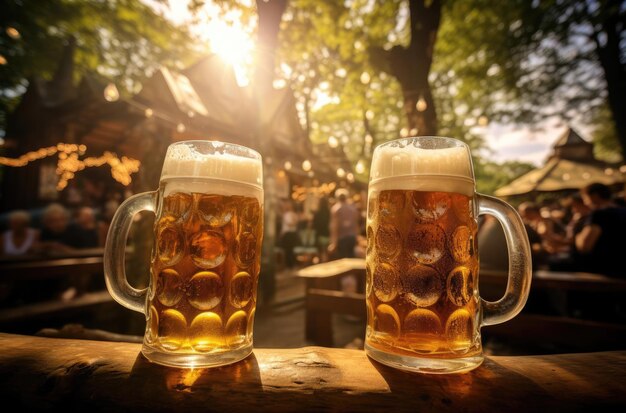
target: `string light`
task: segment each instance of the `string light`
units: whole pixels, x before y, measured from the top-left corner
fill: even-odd
[[[336,173],[339,178],[343,178],[346,174],[345,170],[341,167],[337,169]]]
[[[274,80],[273,81],[273,88],[276,89],[281,89],[285,87],[286,85],[286,81],[283,79],[276,79]]]
[[[104,99],[109,102],[114,102],[118,100],[120,96],[119,92],[115,84],[111,83],[110,83],[105,87],[104,92]]]
[[[6,58],[2,55],[0,55],[0,65],[4,65],[8,63],[7,62]]]
[[[481,126],[487,126],[489,121],[487,117],[483,115],[478,118],[478,125]]]
[[[121,159],[114,153],[107,151],[100,157],[88,157],[82,160],[78,157],[84,154],[88,148],[84,145],[60,143],[55,146],[41,148],[35,151],[31,151],[24,154],[17,158],[0,157],[0,165],[15,167],[23,167],[34,161],[38,160],[58,154],[58,159],[56,172],[59,177],[57,185],[57,190],[61,191],[65,188],[70,180],[74,178],[76,173],[86,168],[93,167],[98,167],[106,164],[110,165],[112,178],[125,186],[129,185],[132,182],[131,175],[137,172],[141,164],[139,160],[122,156]]]
[[[306,172],[310,171],[312,167],[312,166],[311,162],[307,159],[302,162],[302,169]]]
[[[410,128],[409,135],[412,136],[417,136],[418,132],[418,128],[412,128],[411,130]]]
[[[293,186],[292,199],[299,199],[303,200],[307,197],[307,193],[318,197],[325,196],[332,194],[337,186],[337,184],[333,182],[327,183],[322,183],[321,186],[319,182],[316,178],[313,182],[313,187],[302,186],[296,185]]]
[[[289,161],[285,161],[284,165],[284,169],[288,171],[291,170],[292,166],[291,162]]]
[[[20,39],[21,36],[18,30],[13,27],[7,27],[6,32],[8,36],[15,40]]]
[[[353,173],[348,173],[346,176],[347,179],[349,183],[353,183],[355,179],[354,180],[354,176]]]
[[[360,81],[364,84],[368,84],[370,82],[371,78],[371,77],[368,72],[363,72],[360,77]]]
[[[426,100],[421,95],[416,104],[416,110],[420,112],[425,112],[428,106]]]
[[[150,118],[152,117],[154,113],[152,109],[151,108],[147,108],[144,113],[146,118]]]
[[[333,148],[337,148],[339,144],[339,142],[336,137],[332,136],[331,135],[328,139],[328,143],[329,147]]]
[[[360,174],[364,173],[365,169],[365,166],[363,160],[359,160],[356,165],[355,167],[355,171]]]
[[[186,130],[186,128],[184,124],[183,123],[179,123],[176,128],[177,132],[182,133],[184,133]]]

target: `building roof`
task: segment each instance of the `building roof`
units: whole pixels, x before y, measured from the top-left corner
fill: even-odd
[[[591,165],[564,159],[553,158],[547,162],[544,166],[533,170],[515,180],[509,184],[495,191],[495,195],[500,196],[506,196],[521,195],[532,192],[551,192],[571,189],[573,190],[580,189],[591,183],[602,183],[606,185],[612,185],[617,183],[624,182],[624,175],[616,168],[603,168],[596,165]]]
[[[591,183],[597,182],[609,185],[624,182],[625,176],[618,169],[596,159],[593,155],[593,144],[584,139],[572,129],[568,128],[555,142],[553,146],[554,152],[548,159],[544,166],[533,170],[516,179],[509,184],[495,191],[496,196],[506,196],[521,195],[532,192],[550,192],[571,189],[579,189]]]
[[[570,127],[568,127],[555,142],[552,147],[568,146],[575,145],[594,145],[584,139],[575,131]]]

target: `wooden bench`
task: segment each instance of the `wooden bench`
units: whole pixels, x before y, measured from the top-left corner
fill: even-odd
[[[19,287],[26,284],[31,285],[31,281],[55,279],[62,280],[67,284],[64,288],[75,287],[78,291],[78,296],[71,300],[53,299],[20,305],[13,308],[4,308],[0,310],[0,325],[7,326],[14,326],[21,322],[58,318],[62,318],[72,315],[78,314],[82,311],[91,311],[113,302],[110,294],[106,291],[84,292],[90,289],[87,285],[94,281],[101,282],[101,286],[92,284],[91,289],[104,288],[103,279],[103,248],[89,248],[72,250],[61,253],[50,253],[46,255],[33,255],[6,257],[0,258],[0,282]],[[134,250],[128,246],[126,257],[130,257]],[[30,298],[27,290],[24,294],[25,298]]]
[[[34,411],[56,409],[62,411],[220,411],[238,412],[339,411],[362,412],[474,412],[499,411],[512,413],[541,411],[570,412],[624,411],[626,407],[626,351],[542,356],[487,357],[482,366],[466,374],[441,376],[410,374],[381,365],[366,357],[364,351],[313,347],[294,349],[255,349],[253,355],[233,365],[212,369],[173,369],[151,364],[140,353],[141,344],[46,338],[0,334],[0,393],[4,404],[25,411]]]
[[[100,306],[103,304],[112,303],[113,299],[108,291],[100,291],[83,294],[69,301],[54,300],[24,305],[14,308],[4,309],[0,310],[0,325],[29,321],[35,319],[43,319],[55,317],[64,317],[84,311],[89,311],[91,308]]]
[[[340,291],[338,279],[353,273],[363,284],[365,277],[365,259],[344,259],[311,266],[300,270],[297,275],[306,279],[306,325],[305,338],[316,345],[333,346],[332,314],[348,314],[365,318],[365,295],[361,293],[351,293]],[[579,319],[552,315],[530,314],[524,312],[503,325],[486,327],[484,331],[492,335],[509,339],[524,339],[528,342],[543,340],[546,344],[567,346],[580,351],[601,350],[619,348],[619,342],[626,342],[626,326],[619,324]],[[626,292],[626,281],[598,274],[537,271],[533,276],[531,294],[535,291],[580,291],[600,293],[612,297]],[[481,271],[479,276],[480,290],[496,291],[498,299],[506,289],[507,273],[500,271]]]
[[[35,279],[58,278],[70,276],[91,276],[95,274],[102,274],[103,270],[103,256],[88,257],[58,258],[31,261],[9,262],[3,262],[0,266],[0,281],[11,281],[31,279]]]

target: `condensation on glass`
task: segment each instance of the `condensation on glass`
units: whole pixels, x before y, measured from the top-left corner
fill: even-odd
[[[373,156],[369,189],[367,218],[366,299],[368,318],[365,349],[371,357],[385,364],[407,370],[431,373],[463,372],[477,367],[483,360],[480,332],[480,326],[506,321],[518,313],[526,301],[530,284],[530,252],[526,233],[519,217],[514,209],[500,200],[475,193],[474,177],[469,148],[463,143],[454,139],[438,137],[421,137],[396,140],[377,147]],[[509,288],[504,298],[494,303],[481,300],[478,290],[478,273],[477,216],[483,213],[493,214],[505,227],[511,261]]]
[[[186,141],[173,144],[167,150],[158,191],[136,195],[122,204],[111,224],[105,255],[105,275],[110,292],[117,301],[129,308],[145,313],[147,321],[142,352],[150,360],[161,364],[183,367],[217,366],[232,363],[244,358],[252,352],[253,330],[263,230],[262,160],[259,154],[245,147],[214,141]],[[153,210],[156,215],[149,287],[145,290],[136,290],[127,284],[123,267],[123,248],[133,215],[140,210]]]

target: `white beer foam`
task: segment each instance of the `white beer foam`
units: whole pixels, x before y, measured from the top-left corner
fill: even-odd
[[[194,149],[193,143],[172,145],[168,148],[161,175],[161,181],[167,182],[164,196],[176,192],[201,192],[226,195],[240,195],[256,197],[262,202],[263,194],[262,183],[263,175],[261,159],[254,159],[227,153],[217,153],[209,154],[201,153]],[[218,141],[210,143],[217,148],[224,144]]]
[[[377,148],[374,153],[371,168],[370,184],[377,190],[388,190],[395,189],[425,191],[431,191],[454,192],[472,196],[474,192],[474,181],[471,162],[467,148],[463,146],[438,149],[429,149],[419,148],[409,144],[403,147],[389,145]]]

